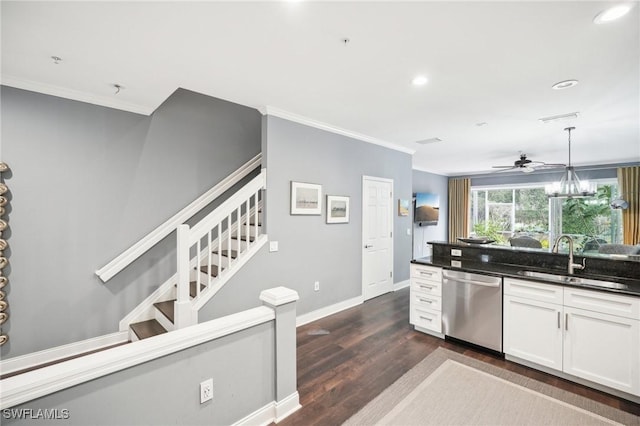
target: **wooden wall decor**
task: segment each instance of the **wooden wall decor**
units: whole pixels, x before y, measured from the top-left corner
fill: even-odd
[[[9,246],[7,240],[3,238],[3,233],[8,227],[8,217],[6,217],[7,210],[5,207],[8,203],[9,198],[5,195],[9,192],[8,186],[4,183],[5,173],[9,171],[9,167],[5,162],[0,162],[0,346],[4,345],[8,340],[8,336],[4,331],[3,326],[9,317],[8,311],[9,303],[5,300],[6,294],[4,290],[9,281],[5,273],[5,269],[9,263],[8,256],[4,255]]]

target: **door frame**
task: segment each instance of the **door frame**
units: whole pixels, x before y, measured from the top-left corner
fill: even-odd
[[[395,269],[394,271],[394,215],[393,217],[394,209],[394,180],[392,179],[366,175],[362,175],[362,181],[361,204],[361,244],[360,248],[361,260],[361,294],[364,301],[369,300],[365,298],[365,291],[366,283],[364,282],[365,272],[364,256],[363,253],[365,242],[365,222],[364,217],[366,209],[365,203],[366,201],[364,196],[365,192],[365,185],[367,181],[377,181],[391,184],[391,193],[389,207],[389,217],[391,234],[390,251],[390,266],[392,274],[391,279],[391,292],[394,288]]]

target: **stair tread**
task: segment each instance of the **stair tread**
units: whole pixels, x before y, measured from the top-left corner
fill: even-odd
[[[210,270],[211,276],[216,277],[217,277],[219,272],[218,267],[217,265],[210,265]],[[200,271],[206,274],[210,273],[209,272],[209,265],[205,265],[200,268]],[[224,269],[225,268],[221,268],[220,271]]]
[[[225,257],[229,257],[229,250],[225,249],[224,248],[221,252],[221,256]],[[233,259],[237,258],[238,254],[237,250],[231,250],[231,258]],[[216,250],[211,253],[213,254],[218,254],[218,251]]]
[[[240,240],[245,241],[247,241],[247,237],[246,235],[242,235],[240,239]],[[251,242],[255,241],[255,237],[251,236],[249,238],[250,243]],[[235,236],[230,239],[235,240],[239,239],[237,237],[237,236]]]
[[[151,320],[144,321],[137,323],[131,324],[130,326],[132,330],[140,340],[162,334],[168,332],[157,320],[153,319]]]
[[[154,307],[155,307],[168,319],[173,323],[174,321],[174,308],[175,300],[171,300],[169,301],[165,301],[154,303]]]
[[[191,281],[190,284],[190,296],[192,297],[196,297],[197,293],[196,295],[197,286],[196,288],[197,282],[195,281]],[[205,285],[201,283],[200,288],[201,291],[205,289],[206,287]]]

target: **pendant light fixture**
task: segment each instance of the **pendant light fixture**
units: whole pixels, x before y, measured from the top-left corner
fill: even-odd
[[[596,187],[594,183],[591,183],[586,180],[582,181],[579,178],[571,164],[571,131],[576,129],[575,127],[568,127],[563,130],[568,131],[568,154],[569,152],[568,164],[560,181],[545,186],[545,191],[549,198],[577,198],[594,196],[596,192]]]

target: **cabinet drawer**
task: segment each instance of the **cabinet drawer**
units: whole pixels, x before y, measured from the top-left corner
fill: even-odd
[[[504,294],[519,297],[551,303],[563,305],[563,287],[554,285],[535,282],[510,278],[504,278]]]
[[[426,309],[438,311],[441,311],[442,308],[441,297],[430,295],[421,292],[411,291],[410,309]]]
[[[440,297],[441,295],[442,284],[441,281],[436,282],[417,278],[411,278],[411,292],[417,292],[422,293],[426,295],[431,295]]]
[[[441,323],[441,313],[433,310],[416,308],[411,310],[411,323],[419,327],[441,333],[442,328]]]
[[[419,264],[411,264],[411,278],[418,278],[426,280],[441,282],[442,276],[442,269],[437,267],[433,267]]]
[[[587,290],[570,288],[564,287],[564,305],[571,307],[633,319],[640,320],[640,298],[631,296]]]

